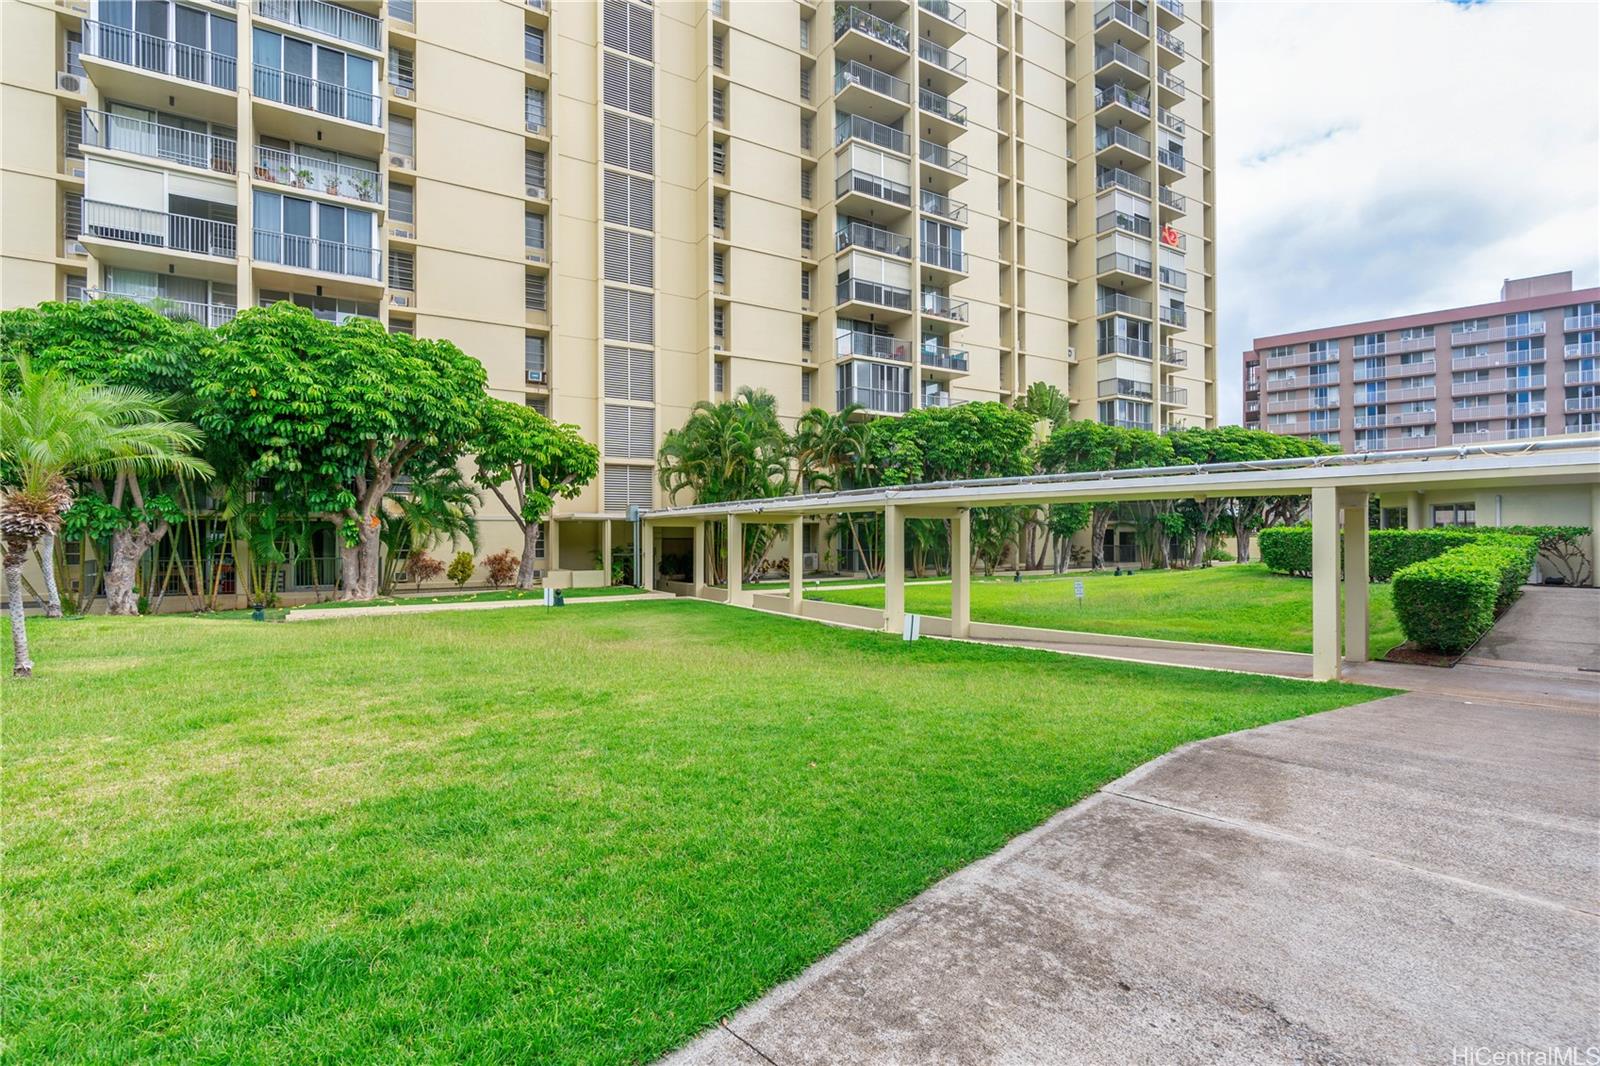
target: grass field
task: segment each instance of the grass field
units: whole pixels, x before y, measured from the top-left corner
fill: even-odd
[[[1311,581],[1271,573],[1258,563],[1190,571],[1148,571],[1117,577],[1108,572],[1083,573],[1013,582],[1009,575],[973,582],[970,617],[975,621],[1307,652],[1311,651]],[[1371,654],[1377,658],[1404,640],[1393,610],[1389,584],[1370,585]],[[906,588],[906,610],[928,615],[949,616],[950,589],[946,584]],[[881,608],[882,586],[807,592],[807,598]],[[1083,579],[1086,593],[1081,608],[1075,598],[1073,581]]]
[[[916,642],[698,603],[654,601],[558,612],[463,612],[256,626],[184,617],[31,623],[38,678],[3,682],[4,1000],[6,1059],[11,1062],[648,1062],[830,950],[939,877],[985,854],[1116,776],[1186,741],[1377,697],[1373,689],[1104,662],[1015,649]]]
[[[359,607],[448,603],[463,603],[526,600],[543,601],[544,590],[500,589],[496,590],[469,592],[406,592],[366,601],[329,601],[304,605],[291,609],[299,611],[307,611]],[[592,588],[570,588],[562,591],[565,598],[583,598],[638,594],[645,590],[630,586],[608,586]]]

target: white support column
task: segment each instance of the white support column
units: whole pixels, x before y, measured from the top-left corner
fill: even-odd
[[[1423,492],[1411,492],[1408,497],[1407,508],[1407,529],[1414,530],[1423,528],[1424,502]]]
[[[1591,515],[1589,545],[1589,559],[1591,567],[1591,586],[1600,588],[1600,484],[1591,488]]]
[[[609,586],[611,578],[613,545],[612,540],[612,522],[608,519],[602,518],[600,522],[600,553],[601,561],[600,568],[604,576],[604,583]]]
[[[803,538],[804,520],[802,516],[794,516],[789,525],[789,545],[790,549],[789,568],[789,588],[790,612],[797,615],[801,614],[803,594]]]
[[[1340,600],[1339,547],[1339,517],[1336,488],[1329,486],[1312,489],[1311,519],[1313,530],[1312,578],[1313,618],[1313,681],[1337,680],[1339,676],[1340,646],[1339,604]]]
[[[904,551],[904,519],[898,506],[894,504],[886,504],[884,514],[885,525],[884,548],[884,577],[885,599],[884,625],[885,631],[897,633],[902,629],[904,617],[904,586],[905,574]]]
[[[647,520],[640,524],[640,534],[642,542],[640,547],[641,587],[648,591],[655,590],[655,531],[651,523]]]
[[[552,513],[551,518],[547,521],[545,543],[545,567],[546,571],[561,569],[560,562],[559,539],[559,526]]]
[[[962,507],[951,521],[950,549],[951,565],[951,636],[960,639],[968,638],[970,632],[970,571],[971,549],[971,518],[969,509]]]
[[[735,604],[742,594],[743,542],[743,523],[737,515],[729,514],[727,521],[727,578],[728,604]]]
[[[1344,660],[1350,662],[1366,662],[1369,657],[1369,539],[1367,494],[1355,492],[1340,499],[1344,522],[1343,534]]]
[[[693,595],[699,597],[703,595],[705,586],[706,525],[704,521],[697,519],[693,525],[693,552],[692,577]]]

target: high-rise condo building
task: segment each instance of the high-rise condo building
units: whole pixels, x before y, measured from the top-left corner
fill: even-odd
[[[1244,425],[1338,444],[1346,451],[1376,451],[1600,432],[1600,288],[1573,290],[1571,271],[1506,281],[1496,302],[1259,338],[1243,357]]]
[[[331,3],[306,0],[5,0],[4,17],[3,305],[122,295],[218,325],[244,307],[288,299],[330,319],[373,315],[393,330],[449,339],[485,363],[492,391],[577,425],[603,449],[602,475],[579,499],[561,504],[547,568],[590,569],[631,505],[659,503],[652,461],[663,432],[683,422],[696,402],[765,388],[789,419],[813,405],[891,416],[916,408],[1015,397],[1036,381],[1066,390],[1077,416],[1154,429],[1216,422],[1210,2],[1133,3],[741,0],[460,0]]]

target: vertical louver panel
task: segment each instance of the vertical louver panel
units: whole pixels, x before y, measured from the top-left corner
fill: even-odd
[[[653,159],[653,127],[648,123],[627,116],[607,112],[603,119],[603,138],[606,163],[612,165],[650,174],[654,172]]]
[[[603,60],[603,101],[608,106],[646,117],[653,116],[653,99],[652,68],[614,53],[607,52]]]
[[[547,278],[544,274],[528,273],[525,278],[525,309],[542,311],[547,309]]]
[[[611,399],[649,402],[654,400],[654,353],[647,349],[631,349],[607,344],[603,349],[605,397]]]
[[[645,6],[621,0],[604,0],[603,39],[606,46],[629,54],[640,60],[649,61],[653,59],[653,29],[650,10]]]
[[[606,404],[604,411],[604,450],[607,457],[646,459],[654,457],[654,409],[647,407],[631,407],[612,404]]]
[[[653,313],[653,296],[648,293],[629,291],[608,286],[604,289],[603,308],[603,324],[605,339],[641,344],[654,344]]]
[[[415,290],[414,277],[414,259],[411,253],[392,250],[388,254],[389,282],[390,287],[396,290],[410,292]]]
[[[604,234],[604,272],[606,280],[644,287],[653,286],[653,238],[649,235],[628,233],[623,231],[607,228]]]
[[[547,193],[547,157],[543,151],[525,150],[525,181],[528,195],[543,198]]]
[[[634,467],[617,464],[606,464],[604,468],[604,499],[606,510],[614,512],[624,512],[632,506],[649,508],[652,504],[652,470],[648,467]]]
[[[651,180],[607,170],[603,175],[603,198],[606,222],[642,229],[653,229],[653,192],[654,184]]]

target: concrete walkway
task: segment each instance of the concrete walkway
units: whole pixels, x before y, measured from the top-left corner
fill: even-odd
[[[1525,588],[1521,597],[1496,623],[1493,629],[1468,654],[1462,662],[1483,666],[1517,668],[1540,667],[1567,670],[1600,671],[1600,589],[1537,586]]]
[[[988,857],[944,880],[835,953],[668,1059],[676,1066],[695,1064],[1205,1062],[1451,1062],[1452,1050],[1468,1045],[1503,1050],[1600,1045],[1600,731],[1595,678],[1571,677],[1558,706],[1412,693],[1201,742],[1147,764]]]
[[[475,611],[520,608],[541,608],[545,606],[542,599],[505,600],[402,604],[341,608],[293,608],[285,617],[286,622],[301,622],[334,618],[348,618],[419,614],[454,611]],[[653,600],[669,600],[678,598],[668,593],[644,592],[638,594],[580,597],[567,597],[564,602],[566,606],[594,603],[623,603]]]

